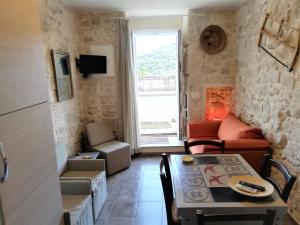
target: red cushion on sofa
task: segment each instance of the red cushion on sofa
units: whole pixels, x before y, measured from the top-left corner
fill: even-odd
[[[218,133],[218,137],[222,140],[228,140],[247,139],[258,139],[262,138],[262,134],[261,129],[251,127],[242,122],[232,113],[230,113],[224,119],[221,124]]]
[[[200,154],[204,153],[215,154],[219,153],[220,154],[221,152],[219,147],[207,145],[200,145],[196,146],[190,147],[190,150],[192,154]]]

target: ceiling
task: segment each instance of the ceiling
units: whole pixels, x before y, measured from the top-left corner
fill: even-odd
[[[62,0],[65,4],[75,8],[84,9],[103,10],[116,11],[120,11],[125,12],[127,16],[144,16],[167,15],[186,15],[189,9],[201,8],[220,7],[228,7],[235,6],[242,3],[245,0]]]

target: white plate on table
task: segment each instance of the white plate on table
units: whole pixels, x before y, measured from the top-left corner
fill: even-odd
[[[271,184],[267,181],[261,178],[253,176],[247,175],[243,175],[241,176],[234,176],[229,179],[228,184],[229,187],[236,192],[240,193],[240,194],[252,197],[266,197],[270,195],[274,192],[274,188],[272,184]],[[259,191],[256,193],[250,193],[239,189],[235,186],[241,181],[251,183],[265,187],[265,191]]]

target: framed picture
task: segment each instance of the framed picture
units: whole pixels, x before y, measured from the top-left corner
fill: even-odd
[[[62,101],[70,99],[73,97],[72,77],[71,73],[70,64],[70,58],[69,53],[61,51],[55,50],[51,50],[51,54],[53,67],[54,74],[56,82],[56,89],[57,97],[58,101]]]

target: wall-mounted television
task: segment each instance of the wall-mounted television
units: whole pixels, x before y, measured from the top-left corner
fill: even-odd
[[[80,55],[80,57],[78,61],[77,60],[77,65],[79,68],[80,73],[85,77],[87,77],[92,74],[106,74],[107,72],[107,58],[106,56],[90,55]]]

